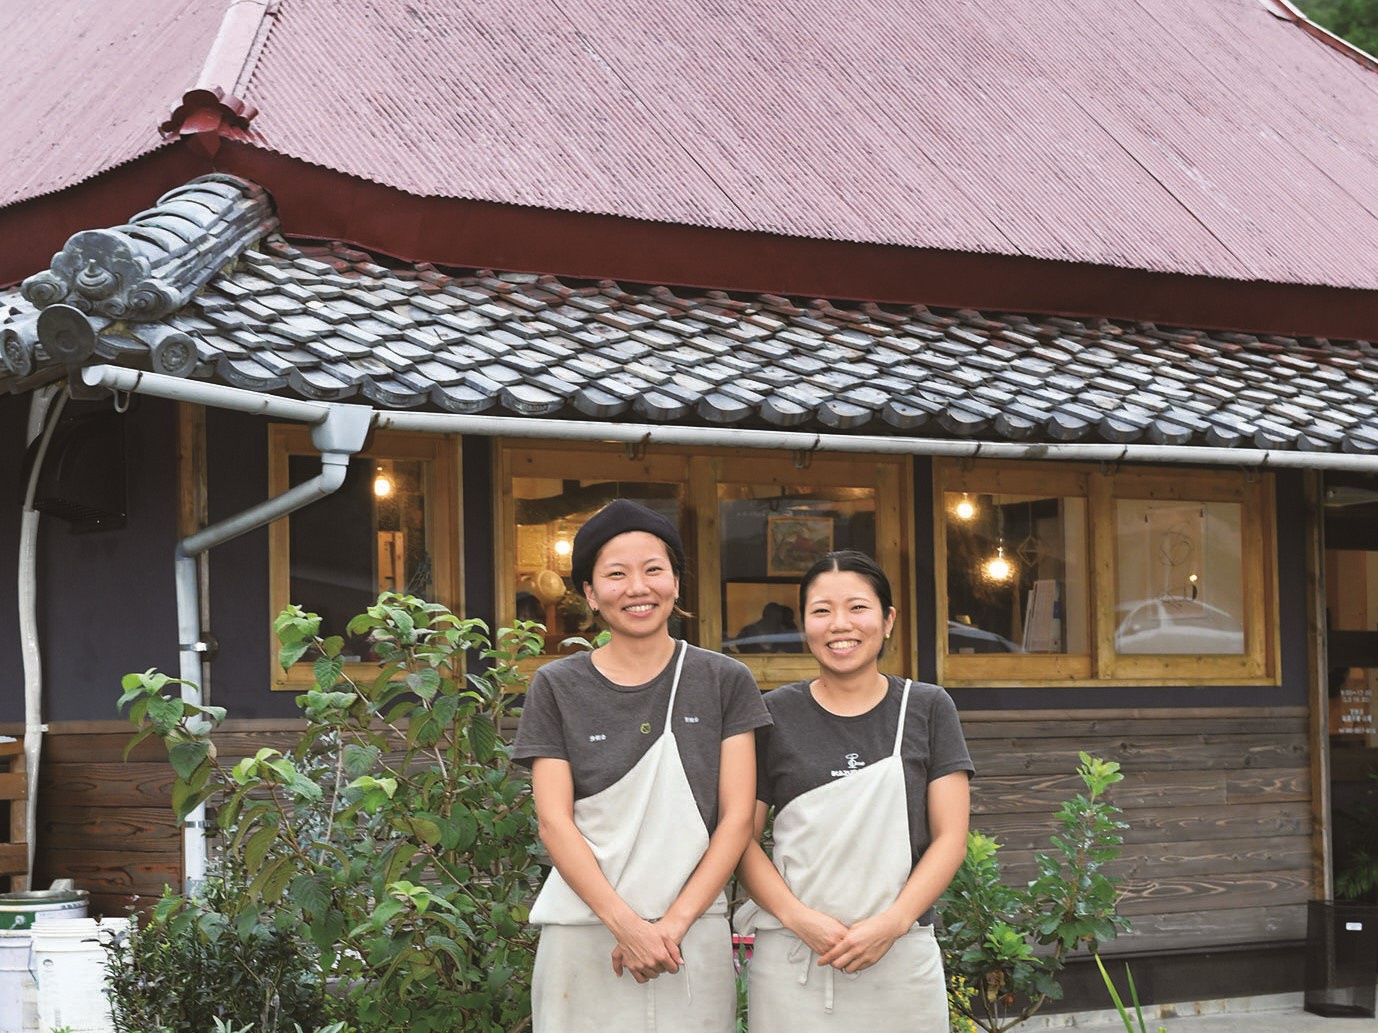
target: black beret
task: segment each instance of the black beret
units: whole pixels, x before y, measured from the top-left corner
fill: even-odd
[[[638,503],[623,498],[610,503],[587,520],[575,535],[571,560],[572,576],[576,590],[582,592],[585,582],[591,582],[594,563],[602,547],[611,539],[621,534],[633,531],[646,532],[662,540],[670,552],[677,573],[682,572],[685,565],[684,549],[678,529],[666,518]]]

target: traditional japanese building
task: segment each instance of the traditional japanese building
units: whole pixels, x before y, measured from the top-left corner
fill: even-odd
[[[0,173],[0,428],[7,506],[0,631],[17,666],[0,718],[27,742],[34,777],[33,881],[69,875],[112,911],[187,876],[203,833],[173,825],[157,751],[120,763],[126,725],[113,712],[121,674],[154,666],[190,677],[234,718],[226,749],[248,748],[288,726],[309,672],[276,669],[271,616],[296,601],[339,625],[385,589],[420,594],[496,623],[534,616],[549,625],[549,649],[591,625],[568,571],[569,535],[610,497],[637,498],[678,521],[692,552],[684,638],[739,654],[767,689],[811,671],[796,630],[794,579],[823,549],[857,547],[878,555],[898,586],[902,621],[891,669],[945,684],[959,704],[977,766],[973,826],[999,835],[1014,872],[1030,870],[1082,750],[1120,761],[1128,776],[1113,792],[1129,821],[1123,908],[1134,928],[1105,949],[1133,958],[1141,992],[1159,1002],[1297,989],[1307,900],[1332,893],[1332,775],[1343,807],[1376,759],[1369,668],[1378,669],[1378,400],[1378,76],[1372,59],[1322,32],[1282,0],[1070,0],[991,7],[887,0],[782,0],[768,7],[664,1],[368,4],[354,0],[112,0],[101,8],[68,1],[0,13],[0,81],[11,151]]]

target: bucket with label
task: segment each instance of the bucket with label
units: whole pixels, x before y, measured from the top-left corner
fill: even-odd
[[[32,955],[32,929],[38,920],[86,919],[89,893],[73,889],[72,879],[56,880],[48,890],[0,893],[0,1033],[33,1033],[38,1030],[37,994]]]
[[[89,891],[71,889],[71,880],[61,880],[50,889],[7,893],[0,894],[0,930],[29,930],[40,916],[59,918],[86,918],[88,911]],[[60,883],[66,883],[65,889]]]
[[[106,951],[102,943],[127,931],[129,920],[124,918],[60,920],[45,916],[32,930],[32,964],[37,983],[37,1014],[39,1031],[66,1029],[74,1033],[113,1033],[110,1003],[106,991]]]

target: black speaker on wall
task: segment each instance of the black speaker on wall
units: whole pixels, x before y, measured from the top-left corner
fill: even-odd
[[[49,442],[35,490],[34,509],[67,522],[71,533],[87,533],[124,527],[127,513],[126,414],[114,410],[108,400],[94,403],[68,402]],[[41,437],[28,447],[20,491],[26,490]]]

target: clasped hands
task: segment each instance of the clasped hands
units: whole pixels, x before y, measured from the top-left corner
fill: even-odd
[[[822,912],[802,906],[786,926],[817,955],[818,965],[826,965],[848,973],[855,973],[875,965],[908,929],[908,924],[885,912],[860,920],[849,926]]]
[[[613,931],[617,943],[611,954],[611,962],[614,973],[619,977],[626,971],[630,973],[637,983],[645,983],[663,973],[676,974],[685,963],[678,944],[687,929],[667,917],[655,922],[635,916]]]

